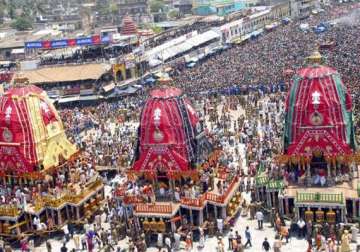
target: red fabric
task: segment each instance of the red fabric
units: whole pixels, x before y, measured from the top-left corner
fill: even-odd
[[[29,104],[27,104],[27,99],[23,99],[22,97],[33,94],[42,94],[43,90],[34,86],[31,85],[20,88],[11,88],[4,96],[0,97],[0,170],[16,169],[16,171],[20,173],[27,172],[32,172],[34,168],[39,162],[36,152],[36,145],[33,134],[34,129],[31,120],[29,108]],[[43,100],[39,97],[40,107],[42,118],[45,125],[56,120],[54,109],[52,105]]]
[[[0,141],[2,142],[0,152],[0,165],[1,169],[9,169],[12,167],[22,166],[23,169],[30,172],[37,158],[34,148],[32,130],[30,127],[26,103],[24,100],[18,100],[16,101],[7,96],[0,98],[0,104],[1,108],[0,115]],[[13,143],[19,144],[16,146],[10,145]]]
[[[326,173],[324,169],[320,169],[319,172],[319,176],[324,177],[326,176]]]
[[[9,96],[24,96],[33,93],[38,94],[42,94],[44,91],[41,89],[33,85],[26,85],[26,86],[19,88],[11,88],[5,93]]]
[[[185,132],[183,119],[179,108],[180,102],[177,96],[181,94],[181,90],[176,88],[170,88],[166,89],[163,88],[151,91],[151,96],[147,101],[142,111],[140,123],[140,158],[133,164],[133,169],[137,171],[152,170],[159,168],[169,170],[187,170],[189,166],[187,147],[187,141]],[[194,110],[189,109],[190,103],[184,101],[190,118],[191,123],[193,126],[199,121]]]
[[[47,125],[53,122],[56,122],[57,120],[55,113],[49,105],[44,101],[40,101],[41,114],[45,125]]]
[[[197,114],[195,109],[192,106],[189,100],[188,99],[184,99],[190,119],[192,126],[195,127],[199,121],[199,118]]]
[[[317,149],[322,151],[325,156],[329,156],[341,154],[341,155],[348,154],[353,153],[350,147],[344,143],[340,142],[331,134],[330,134],[328,130],[324,129],[322,130],[308,130],[303,134],[298,137],[294,143],[290,145],[287,151],[287,154],[292,155],[298,155],[311,156],[313,151]]]
[[[0,83],[5,82],[10,82],[14,74],[13,72],[1,72],[0,75]]]
[[[163,99],[180,96],[182,93],[183,92],[179,89],[175,87],[164,87],[162,88],[156,89],[151,91],[150,94],[151,97],[154,98],[159,98]]]
[[[337,72],[332,68],[322,66],[318,67],[310,67],[302,69],[297,74],[301,77],[296,94],[296,99],[293,104],[289,104],[287,99],[287,111],[291,110],[290,106],[294,106],[294,112],[292,118],[292,136],[291,143],[287,151],[288,155],[311,155],[314,149],[318,149],[327,155],[348,154],[353,153],[351,149],[346,143],[346,131],[345,124],[342,112],[342,107],[333,77]],[[347,94],[346,101],[347,104],[351,104],[351,98]],[[314,118],[319,118],[316,124],[314,119]]]

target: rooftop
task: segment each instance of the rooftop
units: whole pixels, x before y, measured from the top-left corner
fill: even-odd
[[[86,64],[82,65],[73,65],[63,66],[49,67],[32,70],[22,72],[22,75],[28,79],[30,84],[53,83],[66,82],[82,80],[87,80],[91,79],[96,80],[100,78],[103,74],[110,70],[110,65],[106,64]]]
[[[28,41],[35,41],[43,39],[50,37],[54,37],[54,35],[58,35],[61,33],[55,33],[53,32],[55,31],[46,29],[47,30],[41,30],[36,32],[32,32],[12,33],[7,33],[4,37],[4,39],[0,39],[0,49],[4,49],[21,48],[25,46],[25,42]]]

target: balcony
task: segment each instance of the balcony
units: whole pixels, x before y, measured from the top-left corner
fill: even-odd
[[[327,193],[301,193],[297,192],[296,195],[296,202],[299,203],[327,203],[344,204],[344,198],[342,193],[335,194],[334,192],[333,194]]]

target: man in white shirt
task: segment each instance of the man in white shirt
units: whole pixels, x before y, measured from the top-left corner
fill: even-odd
[[[263,229],[263,222],[264,216],[263,214],[259,209],[256,213],[256,218],[258,222],[258,226],[259,230]]]
[[[229,250],[233,250],[232,244],[233,242],[233,238],[234,240],[235,236],[233,232],[233,229],[231,229],[228,236],[229,248]]]
[[[221,235],[223,232],[223,220],[221,219],[217,219],[217,226],[218,230],[220,233]]]
[[[167,236],[165,239],[165,244],[168,249],[171,250],[171,241],[170,237]]]
[[[66,223],[63,228],[63,231],[65,236],[66,242],[69,242],[70,238],[70,234],[69,231],[68,226]]]
[[[180,248],[180,243],[181,235],[177,233],[174,233],[174,241],[175,239],[174,249],[177,250]]]
[[[158,248],[162,248],[163,246],[163,234],[162,233],[158,233],[157,242],[157,244]]]
[[[297,223],[299,232],[298,233],[299,237],[305,237],[306,229],[305,227],[306,225],[305,221],[301,218],[300,218]]]

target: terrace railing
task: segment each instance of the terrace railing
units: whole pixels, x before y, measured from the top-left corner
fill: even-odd
[[[218,203],[222,203],[221,204],[225,203],[226,198],[227,198],[234,188],[234,187],[239,180],[239,177],[237,176],[236,175],[230,183],[227,189],[222,195],[218,195],[213,193],[209,193],[209,192],[205,194],[205,199],[211,201]]]
[[[129,204],[144,203],[145,201],[143,197],[137,196],[126,195],[123,200],[125,204]]]
[[[17,216],[21,213],[19,209],[15,206],[9,205],[5,205],[7,206],[0,206],[0,216],[16,217]]]
[[[203,207],[205,203],[206,197],[204,194],[199,197],[195,199],[189,198],[184,198],[186,197],[181,198],[181,204],[186,206],[195,207]]]
[[[135,205],[135,211],[139,213],[152,213],[167,214],[171,214],[172,212],[172,207],[171,203],[169,204],[154,204],[156,205],[143,203],[139,203]]]
[[[268,177],[264,176],[259,176],[255,178],[255,180],[256,186],[260,187],[261,186],[266,186],[269,181]]]
[[[314,193],[302,193],[297,192],[296,197],[296,202],[299,203],[319,202],[322,203],[329,203],[344,204],[344,198],[342,193],[318,193],[320,192]]]

